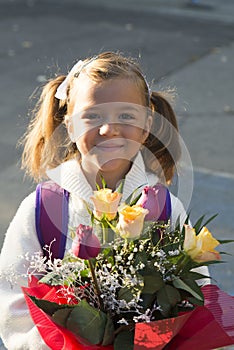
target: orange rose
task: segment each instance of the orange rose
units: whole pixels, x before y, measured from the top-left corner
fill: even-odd
[[[119,211],[119,221],[116,227],[119,233],[122,238],[126,238],[135,239],[139,237],[142,231],[145,217],[148,212],[148,210],[143,208],[139,205],[135,205],[131,206],[127,205],[124,205],[119,208],[118,213]]]

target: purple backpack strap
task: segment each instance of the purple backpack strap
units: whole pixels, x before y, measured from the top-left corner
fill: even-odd
[[[157,219],[160,221],[168,221],[171,217],[172,208],[171,207],[171,198],[170,193],[167,187],[161,184],[157,184],[153,187],[157,190],[158,197],[158,201],[160,206],[160,217]]]
[[[68,205],[69,193],[58,185],[52,181],[47,181],[37,185],[36,192],[36,229],[38,238],[44,254],[49,259],[49,254],[43,247],[46,245],[51,245],[52,258],[58,258],[62,259],[64,255],[66,243],[68,224]],[[54,240],[52,244],[51,243]]]

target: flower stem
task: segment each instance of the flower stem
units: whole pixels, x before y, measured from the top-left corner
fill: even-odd
[[[93,264],[93,263],[90,258],[88,261],[88,263],[90,270],[92,278],[94,285],[95,290],[97,294],[101,308],[103,308],[103,302],[100,296],[101,294],[101,293],[98,283],[96,276],[95,271]]]
[[[108,244],[108,225],[107,225],[103,222],[102,221],[102,226],[103,240],[103,241],[104,246],[107,242]]]
[[[185,255],[181,260],[176,269],[175,274],[175,275],[179,274],[182,269],[184,269],[184,268],[191,259],[189,255]]]

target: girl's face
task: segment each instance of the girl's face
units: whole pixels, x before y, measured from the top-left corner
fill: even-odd
[[[147,109],[144,105],[143,98],[135,82],[130,80],[117,78],[99,82],[94,82],[88,78],[85,74],[81,74],[77,80],[77,84],[72,91],[71,102],[74,102],[72,116],[68,116],[72,121],[70,131],[72,139],[76,142],[79,151],[81,155],[81,162],[84,172],[90,174],[100,173],[105,177],[114,172],[119,174],[120,178],[124,177],[131,167],[131,161],[135,156],[148,135],[152,121],[152,117],[147,115]]]

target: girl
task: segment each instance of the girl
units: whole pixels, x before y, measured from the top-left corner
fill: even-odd
[[[105,179],[108,188],[115,189],[124,178],[123,201],[137,188],[146,184],[154,185],[158,182],[171,183],[176,164],[180,156],[180,149],[176,117],[170,105],[162,95],[156,92],[151,92],[144,76],[137,64],[132,60],[117,53],[107,52],[77,63],[67,76],[58,76],[44,87],[32,121],[26,134],[23,156],[23,166],[29,175],[38,180],[50,178],[70,193],[69,202],[69,227],[75,227],[81,224],[89,224],[89,215],[81,199],[88,201],[97,184],[101,185],[101,178]],[[22,259],[23,255],[42,251],[36,234],[35,217],[35,192],[32,192],[21,204],[7,232],[1,254],[0,267],[1,276],[0,297],[1,318],[0,322],[1,336],[7,349],[49,349],[40,337],[36,327],[32,321],[20,286],[27,286],[26,274],[28,266]],[[172,222],[180,215],[185,216],[183,206],[172,194]],[[3,276],[9,271],[9,264],[15,276],[19,276],[16,284],[10,285]],[[71,249],[71,240],[67,239],[66,250]]]

